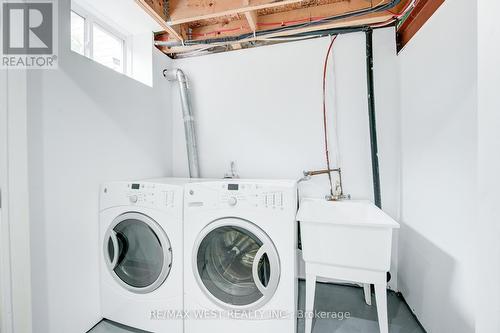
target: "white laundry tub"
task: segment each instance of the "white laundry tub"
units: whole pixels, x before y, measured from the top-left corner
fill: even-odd
[[[392,232],[394,228],[399,228],[399,224],[369,201],[328,201],[321,199],[306,199],[301,200],[297,218],[301,226],[301,236],[304,262],[309,263],[387,272],[390,268],[392,239]]]

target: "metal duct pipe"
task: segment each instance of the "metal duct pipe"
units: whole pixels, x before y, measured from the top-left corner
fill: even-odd
[[[181,102],[184,125],[186,143],[189,168],[189,174],[190,178],[200,178],[199,168],[199,164],[194,121],[189,93],[187,78],[181,69],[165,69],[163,72],[164,77],[169,81],[177,81],[179,85],[179,90]]]

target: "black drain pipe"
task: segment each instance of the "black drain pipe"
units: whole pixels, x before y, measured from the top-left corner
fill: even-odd
[[[381,192],[379,168],[377,134],[376,121],[375,106],[374,85],[373,62],[373,30],[369,28],[365,30],[366,40],[366,58],[367,80],[368,105],[369,117],[370,139],[371,152],[373,185],[375,205],[381,209]]]

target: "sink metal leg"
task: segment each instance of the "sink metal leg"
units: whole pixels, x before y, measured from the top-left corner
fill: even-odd
[[[375,284],[375,291],[377,311],[378,319],[379,323],[380,333],[388,333],[388,325],[387,302],[387,288],[386,284]]]
[[[314,303],[316,283],[316,275],[311,274],[307,274],[307,269],[306,272],[306,293],[305,316],[305,333],[312,333],[312,326],[314,314]]]

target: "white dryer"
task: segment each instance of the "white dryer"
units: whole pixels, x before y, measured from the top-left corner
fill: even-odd
[[[185,194],[184,232],[185,308],[186,312],[185,333],[221,332],[262,333],[286,332],[291,333],[296,332],[297,289],[296,238],[296,226],[297,194],[295,181],[245,180],[225,180],[186,185]]]
[[[182,266],[183,250],[182,242],[183,226],[183,189],[187,180],[177,179],[163,179],[154,181],[116,182],[105,184],[101,187],[100,198],[100,213],[99,228],[101,307],[103,317],[135,328],[152,332],[170,332],[179,333],[183,332],[182,312],[183,308],[183,270]]]

